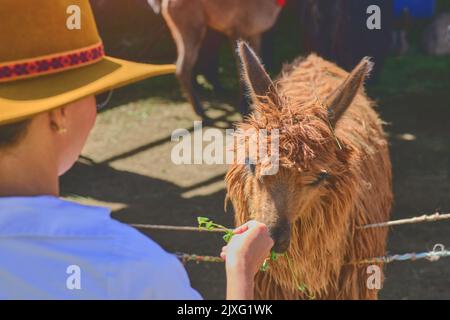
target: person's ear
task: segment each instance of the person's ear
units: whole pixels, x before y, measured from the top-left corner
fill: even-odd
[[[49,111],[49,124],[52,131],[59,134],[63,134],[67,132],[67,111],[65,107],[62,107],[57,109]]]

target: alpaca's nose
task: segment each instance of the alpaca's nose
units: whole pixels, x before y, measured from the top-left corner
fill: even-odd
[[[280,223],[270,228],[270,232],[271,236],[275,243],[273,249],[276,253],[282,253],[286,252],[289,247],[290,243],[290,241],[291,227],[289,223],[285,222],[284,223]]]
[[[281,238],[283,239],[275,240],[275,244],[273,248],[273,250],[277,253],[283,253],[287,251],[289,247],[290,243],[290,237],[288,236],[286,237]]]

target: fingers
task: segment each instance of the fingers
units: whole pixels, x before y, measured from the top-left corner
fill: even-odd
[[[265,224],[254,220],[252,220],[238,227],[233,231],[234,235],[226,246],[222,248],[221,257],[226,263],[226,271],[232,273],[236,272],[243,273],[253,276],[257,273],[264,260],[270,254],[270,250],[274,243],[270,236],[268,228]]]
[[[224,260],[226,260],[226,253],[222,252],[221,251],[220,257]]]
[[[224,246],[223,245],[222,250],[220,253],[220,257],[225,260],[226,256],[227,256],[227,252],[228,246]]]
[[[274,243],[273,239],[271,238],[270,233],[268,228],[265,224],[255,220],[251,220],[236,228],[233,232],[235,238],[239,238],[245,234],[252,235],[251,237],[258,237],[263,243],[269,247],[269,251],[273,247]]]
[[[241,234],[247,231],[247,230],[255,228],[258,225],[263,223],[261,223],[255,220],[251,220],[236,228],[233,232],[235,234]]]
[[[233,234],[238,235],[236,234],[241,234],[248,230],[248,226],[247,223],[233,230]]]
[[[226,258],[227,246],[223,246],[225,247],[222,247],[222,252],[221,250],[220,257],[225,260],[226,260]]]
[[[267,247],[269,251],[273,247],[274,243],[273,239],[272,239],[268,228],[265,224],[255,221],[253,221],[253,222],[249,228],[249,232],[253,233],[255,237],[259,239],[260,243]]]

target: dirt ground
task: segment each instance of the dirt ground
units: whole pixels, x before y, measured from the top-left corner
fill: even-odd
[[[170,158],[172,147],[177,143],[171,141],[171,133],[178,128],[192,129],[195,116],[181,94],[174,75],[156,79],[152,79],[115,91],[110,108],[99,115],[97,123],[79,162],[62,180],[62,192],[65,197],[85,203],[112,207],[114,218],[126,223],[142,223],[196,226],[197,216],[205,216],[227,226],[234,224],[232,208],[224,212],[225,187],[224,180],[226,165],[174,165]],[[377,99],[381,116],[387,122],[386,129],[389,136],[393,166],[395,202],[391,218],[397,219],[432,213],[438,210],[450,213],[450,58],[436,59],[414,55],[402,58],[393,58],[386,66],[386,74],[381,78],[379,86],[370,90],[370,96]],[[385,299],[450,299],[450,257],[436,262],[421,261],[392,263],[386,266],[386,279],[380,298]],[[431,250],[437,242],[450,248],[450,220],[390,228],[388,247],[389,253],[421,252]],[[184,252],[216,256],[224,243],[220,235],[188,232],[142,231],[170,252]],[[189,263],[186,267],[194,287],[207,299],[224,299],[225,281],[224,265],[207,263],[199,264]],[[222,119],[221,126],[226,126],[240,118],[234,113],[237,91],[235,80],[231,85],[225,84],[228,93],[218,96],[210,92],[202,95],[210,116]],[[159,50],[166,59],[173,59],[173,49]],[[124,29],[117,18],[113,18],[118,32]],[[128,43],[142,47],[135,39],[128,37]],[[127,49],[121,56],[126,57],[134,50]],[[229,66],[225,60],[225,74]],[[166,43],[170,41],[166,32]]]

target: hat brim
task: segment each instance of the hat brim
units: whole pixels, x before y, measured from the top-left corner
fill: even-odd
[[[151,77],[167,74],[175,73],[175,65],[156,65],[136,63],[106,56],[103,60],[91,65],[54,74],[23,80],[0,84],[0,125],[21,120],[43,112],[48,111],[91,95],[97,94]]]

